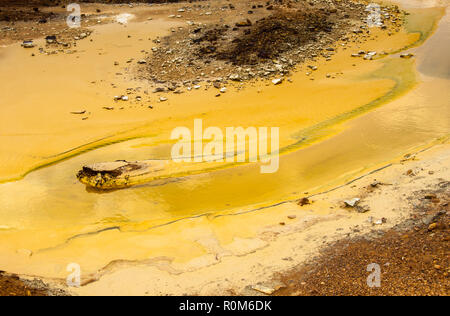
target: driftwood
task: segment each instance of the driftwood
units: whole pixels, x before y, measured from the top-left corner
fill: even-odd
[[[157,178],[161,176],[161,171],[165,171],[170,163],[164,160],[148,160],[146,161],[133,162],[121,161],[100,163],[84,166],[82,170],[77,174],[77,178],[84,184],[90,187],[102,190],[108,190],[124,188],[137,184],[144,178],[148,181],[151,178]]]

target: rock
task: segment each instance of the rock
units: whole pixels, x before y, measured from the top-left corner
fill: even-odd
[[[367,206],[357,206],[356,209],[358,213],[366,213],[370,211],[370,208]]]
[[[52,35],[53,36],[48,36],[45,38],[47,43],[50,44],[56,43],[57,39],[56,36]]]
[[[87,113],[86,112],[86,110],[82,110],[84,111],[75,111],[71,112],[71,114],[80,115]]]
[[[226,93],[227,92],[227,88],[224,87],[220,89],[221,94],[222,93]]]
[[[306,198],[302,198],[299,202],[298,204],[301,206],[312,204],[311,203],[309,199],[305,197]]]
[[[152,92],[155,93],[159,93],[167,91],[166,90],[166,89],[162,87],[158,87]]]
[[[248,27],[252,26],[252,22],[248,19],[245,21],[243,21],[236,23],[237,28],[238,27]]]
[[[354,198],[350,200],[345,200],[344,202],[347,207],[353,207],[357,206],[357,205],[360,201],[360,199],[358,198]]]
[[[272,82],[274,85],[278,85],[282,83],[283,81],[283,79],[281,78],[276,79],[272,80]]]
[[[257,284],[257,285],[252,286],[252,289],[256,291],[260,292],[267,295],[272,295],[276,290],[273,288],[262,285]]]
[[[428,226],[428,230],[431,231],[436,230],[434,229],[438,228],[438,224],[437,223],[433,223]]]
[[[409,53],[407,54],[401,54],[400,57],[401,58],[405,59],[409,59],[415,56],[413,55],[415,54]]]
[[[290,215],[289,214],[288,219],[292,219],[291,220],[298,218],[297,217],[296,215]]]
[[[375,225],[381,225],[387,223],[387,219],[385,218],[381,218],[383,219],[373,220],[372,219],[372,224]]]
[[[122,96],[121,99],[123,101],[128,101],[129,99],[129,97],[127,96]]]
[[[427,216],[423,218],[422,217],[422,221],[425,225],[429,225],[435,220],[436,216],[434,215],[429,215]]]
[[[378,53],[373,51],[371,52],[367,52],[369,53],[365,54],[364,59],[367,60],[372,60],[373,58],[373,57]]]
[[[415,175],[413,170],[411,169],[409,169],[406,173],[406,175],[410,176],[414,176]]]
[[[35,46],[33,42],[34,41],[23,41],[23,43],[21,45],[22,47],[27,48],[34,48]]]
[[[241,78],[239,74],[233,74],[229,76],[229,79],[233,81],[241,81]]]
[[[166,97],[161,97],[159,98],[160,102],[164,102],[168,100]]]
[[[145,64],[148,62],[145,60],[140,60],[139,59],[138,64]]]

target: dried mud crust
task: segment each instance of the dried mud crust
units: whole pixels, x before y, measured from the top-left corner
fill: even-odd
[[[375,230],[370,234],[362,238],[342,240],[326,248],[319,256],[308,263],[279,276],[279,278],[287,287],[278,291],[275,295],[297,295],[301,296],[318,295],[336,296],[341,295],[352,295],[356,296],[365,295],[450,295],[449,271],[450,247],[450,182],[443,181],[438,184],[436,189],[415,192],[408,199],[409,204],[414,210],[412,217],[406,221],[385,232]],[[367,278],[371,272],[367,272],[367,266],[374,263],[378,264],[381,268],[381,287],[368,287]]]
[[[330,60],[338,49],[338,45],[344,47],[351,42],[360,43],[370,38],[371,31],[367,24],[367,3],[363,1],[312,0],[314,1],[254,1],[247,3],[230,3],[219,8],[210,7],[204,10],[203,15],[216,16],[216,22],[200,23],[188,20],[188,25],[172,29],[172,35],[154,40],[155,46],[146,52],[145,62],[141,60],[137,70],[139,79],[147,79],[157,85],[165,85],[164,89],[174,91],[183,85],[187,86],[203,82],[214,83],[216,89],[230,81],[244,81],[262,78],[282,78],[288,76],[295,66],[307,60],[313,62],[320,56]],[[382,29],[391,33],[399,30],[404,20],[404,13],[396,6],[382,7]],[[194,5],[187,5],[180,11],[188,13],[199,9]]]

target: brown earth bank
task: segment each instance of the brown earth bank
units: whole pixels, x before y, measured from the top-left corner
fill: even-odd
[[[287,295],[302,296],[389,296],[405,295],[410,296],[446,296],[450,294],[449,267],[450,251],[450,206],[450,182],[444,180],[432,188],[414,192],[405,201],[405,207],[412,208],[412,214],[410,219],[385,232],[375,230],[362,238],[341,240],[327,247],[317,258],[286,273],[277,275],[276,279],[280,281],[287,286],[274,294],[281,296]],[[370,264],[377,264],[380,268],[380,287],[368,287],[368,278],[373,281],[371,274],[375,271]]]
[[[62,290],[58,289],[54,289],[40,280],[36,279],[32,280],[27,280],[23,279],[16,275],[10,274],[0,271],[0,296],[68,296],[69,294]]]

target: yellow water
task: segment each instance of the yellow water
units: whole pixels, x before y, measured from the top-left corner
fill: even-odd
[[[319,70],[310,77],[305,75],[306,67],[300,67],[291,78],[292,82],[277,86],[260,81],[242,90],[232,89],[219,99],[214,89],[169,97],[168,103],[158,103],[155,94],[144,98],[144,105],[128,103],[122,111],[112,100],[113,96],[123,94],[128,87],[148,88],[148,84],[120,76],[116,72],[127,73],[123,68],[129,58],[139,59],[141,50],[153,47],[150,39],[164,32],[171,24],[160,21],[131,24],[126,28],[116,25],[97,27],[90,41],[79,43],[77,54],[31,57],[30,52],[15,45],[0,50],[0,96],[0,197],[0,269],[52,277],[66,276],[65,266],[73,261],[81,264],[84,270],[92,272],[117,259],[137,260],[165,256],[184,262],[205,253],[205,249],[193,242],[188,219],[175,227],[168,224],[178,220],[204,215],[205,227],[229,242],[236,236],[252,235],[256,224],[236,217],[218,226],[214,219],[218,215],[237,214],[291,200],[335,186],[448,135],[450,131],[449,82],[447,77],[426,76],[415,69],[423,58],[418,47],[418,58],[406,60],[392,55],[370,62],[348,56],[361,49],[395,53],[407,47],[421,46],[433,31],[445,10],[441,8],[411,10],[406,29],[390,37],[379,33],[377,40],[342,50],[330,61],[318,60]],[[84,164],[118,160],[169,159],[171,146],[170,135],[173,128],[180,126],[192,127],[195,118],[201,118],[205,127],[252,126],[280,127],[281,158],[279,171],[273,174],[261,174],[259,164],[236,165],[144,184],[123,190],[101,193],[89,192],[74,176]],[[442,55],[427,64],[426,70],[431,73],[448,59]],[[69,112],[80,110],[91,113],[86,121]],[[446,43],[441,41],[432,48],[445,50]],[[326,78],[326,73],[341,73],[334,79]],[[441,28],[448,29],[448,18],[444,17]],[[28,258],[21,249],[31,250],[34,254]],[[115,106],[115,111],[104,111],[103,106]],[[113,68],[114,61],[120,62],[121,67]],[[111,83],[119,87],[112,90]]]

